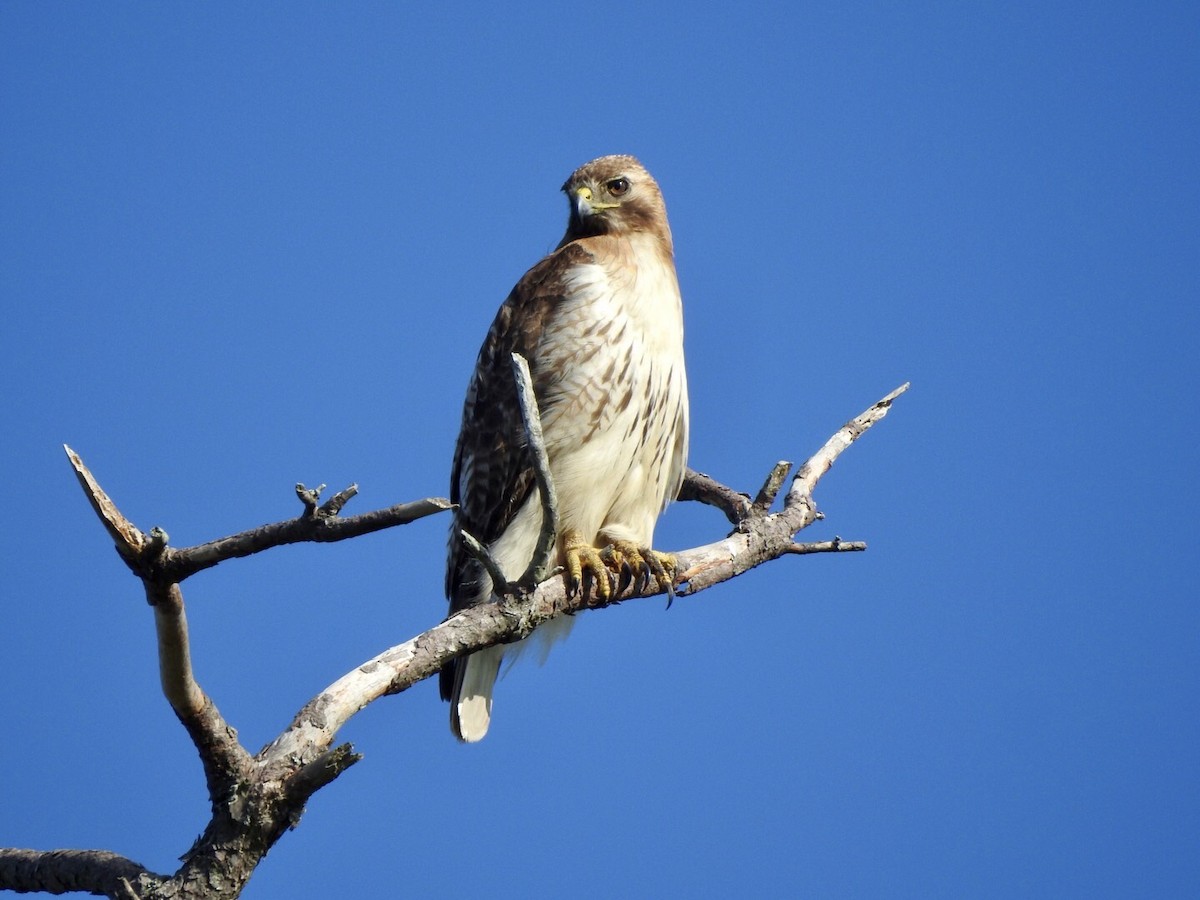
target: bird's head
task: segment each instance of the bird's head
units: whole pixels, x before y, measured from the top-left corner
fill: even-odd
[[[671,239],[663,198],[657,183],[636,158],[625,155],[613,155],[596,159],[575,170],[562,187],[570,202],[570,217],[566,234],[560,246],[582,237],[610,234],[648,233],[659,237],[670,251]]]

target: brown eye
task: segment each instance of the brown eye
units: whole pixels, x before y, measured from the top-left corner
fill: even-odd
[[[630,187],[629,181],[624,178],[616,178],[606,183],[606,186],[612,196],[619,197],[627,193]]]

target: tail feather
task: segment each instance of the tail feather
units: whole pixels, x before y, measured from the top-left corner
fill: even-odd
[[[458,660],[455,666],[453,689],[450,698],[450,718],[451,730],[461,742],[477,742],[486,735],[490,722],[493,689],[504,652],[504,646],[493,646]]]

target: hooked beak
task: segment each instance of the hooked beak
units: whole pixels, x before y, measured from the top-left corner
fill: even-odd
[[[615,203],[603,203],[594,201],[592,189],[584,184],[575,189],[573,200],[576,212],[581,220],[593,215],[600,210],[615,208],[619,205]]]

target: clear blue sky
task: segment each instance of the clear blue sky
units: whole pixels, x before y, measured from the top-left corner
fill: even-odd
[[[4,3],[0,8],[0,249],[4,581],[0,606],[0,845],[108,848],[168,871],[207,821],[207,801],[195,753],[158,691],[150,611],[74,483],[60,444],[72,444],[129,517],[187,545],[297,513],[293,483],[360,484],[351,512],[444,493],[466,377],[495,308],[521,273],[559,240],[567,209],[556,188],[576,165],[607,152],[638,154],[665,189],[684,292],[696,467],[751,492],[778,458],[802,461],[843,421],[907,379],[914,385],[886,421],[844,455],[816,495],[828,518],[806,535],[867,540],[867,554],[787,559],[665,610],[658,600],[585,615],[545,666],[518,666],[499,687],[493,731],[479,747],[455,745],[432,683],[371,706],[342,733],[366,758],[314,801],[253,877],[245,897],[532,896],[1112,897],[1193,895],[1200,883],[1200,611],[1195,584],[1200,256],[1200,8],[1194,3],[773,4],[667,11],[670,4],[451,6],[435,12],[392,5]],[[353,666],[442,618],[443,518],[339,545],[295,547],[224,565],[185,584],[198,677],[252,750],[269,741],[311,695]],[[725,534],[719,514],[687,503],[670,509],[658,530],[664,548],[694,546]]]

